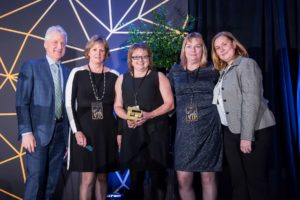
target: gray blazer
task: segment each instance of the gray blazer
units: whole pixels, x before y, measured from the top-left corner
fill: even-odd
[[[267,104],[268,102],[263,96],[262,73],[257,63],[253,59],[244,57],[238,57],[233,63],[233,64],[229,70],[223,74],[221,73],[220,78],[223,78],[223,83],[221,89],[226,117],[230,131],[237,134],[241,133],[241,139],[254,141],[254,131],[275,125],[275,119],[273,113],[269,109]]]

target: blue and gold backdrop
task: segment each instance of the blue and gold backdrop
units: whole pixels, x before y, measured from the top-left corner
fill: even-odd
[[[16,84],[21,64],[26,60],[41,57],[45,55],[43,45],[45,32],[48,27],[54,25],[61,25],[68,32],[68,43],[66,53],[62,61],[71,68],[87,63],[83,56],[83,50],[86,43],[91,36],[95,34],[99,34],[106,38],[110,47],[111,56],[107,61],[107,65],[122,73],[127,70],[126,56],[127,52],[126,42],[128,38],[128,32],[132,24],[137,25],[141,23],[152,23],[152,13],[162,6],[166,7],[168,11],[168,16],[176,21],[178,10],[182,13],[187,13],[187,1],[173,0],[21,0],[0,0],[0,97],[1,101],[0,106],[0,199],[10,200],[13,199],[22,199],[23,195],[24,184],[26,179],[26,165],[25,152],[17,138],[17,121],[15,109],[15,98]],[[76,195],[78,183],[78,177],[62,173],[62,189],[64,199],[77,199]],[[124,189],[128,189],[128,170],[122,173],[118,172],[110,175],[110,192],[119,192]],[[69,195],[67,190],[74,191],[73,196],[65,197]]]

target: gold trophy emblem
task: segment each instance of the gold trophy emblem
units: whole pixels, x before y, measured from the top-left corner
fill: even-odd
[[[191,105],[187,107],[186,110],[186,121],[189,122],[193,122],[198,121],[199,117],[198,119],[197,107],[196,107],[192,105]]]
[[[140,118],[142,117],[142,112],[139,107],[140,106],[128,106],[127,111],[127,119],[129,120],[136,121]]]

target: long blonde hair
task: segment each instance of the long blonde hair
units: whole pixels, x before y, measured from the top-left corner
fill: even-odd
[[[226,37],[227,38],[236,44],[235,55],[237,56],[241,56],[248,57],[248,53],[246,49],[237,39],[232,33],[225,31],[223,31],[218,33],[213,37],[212,42],[212,48],[211,53],[213,64],[215,69],[220,71],[221,70],[227,66],[227,63],[219,58],[216,52],[214,45],[216,39],[222,36]]]

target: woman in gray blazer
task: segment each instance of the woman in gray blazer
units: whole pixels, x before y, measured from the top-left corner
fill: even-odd
[[[213,103],[217,105],[219,115],[223,126],[224,138],[224,146],[225,154],[229,169],[233,188],[232,195],[232,200],[262,200],[268,199],[268,157],[270,152],[271,142],[271,127],[275,125],[275,120],[273,114],[268,108],[267,101],[263,96],[262,74],[258,65],[253,59],[249,58],[247,51],[241,43],[229,32],[220,32],[213,37],[212,44],[212,59],[215,67],[220,73],[220,77],[215,87]]]

